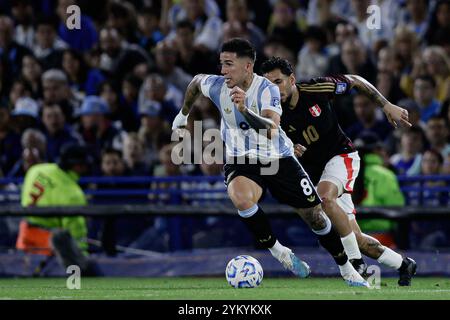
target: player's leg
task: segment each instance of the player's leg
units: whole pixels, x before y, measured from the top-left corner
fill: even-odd
[[[330,220],[323,211],[320,204],[312,208],[302,209],[295,210],[317,236],[320,244],[330,253],[338,266],[343,279],[351,286],[369,286],[368,284],[354,268],[349,261],[339,236],[332,225]]]
[[[228,184],[227,190],[230,198],[237,209],[241,219],[259,243],[270,251],[273,256],[283,264],[283,266],[291,271],[296,275],[300,277],[306,277],[310,274],[309,266],[294,255],[290,249],[280,244],[273,233],[267,216],[259,206],[258,202],[262,195],[262,188],[256,182],[245,176],[236,176]]]
[[[350,223],[355,233],[362,253],[371,258],[376,259],[379,263],[391,268],[393,268],[399,272],[399,279],[398,284],[401,286],[410,286],[412,277],[416,272],[417,265],[415,261],[408,257],[403,257],[398,253],[388,247],[384,246],[376,239],[362,232],[361,231],[357,223],[356,219],[351,219]]]
[[[348,218],[353,231],[355,233],[360,250],[365,255],[388,267],[398,270],[400,276],[399,285],[404,286],[409,286],[412,278],[416,271],[416,264],[414,260],[407,257],[403,258],[402,256],[391,249],[383,245],[376,239],[362,232],[356,220],[355,214],[356,212],[351,196],[348,194],[344,194],[336,200],[338,204],[344,211],[348,212]],[[357,270],[360,274],[364,274],[365,270],[361,269]]]
[[[361,255],[355,235],[351,227],[346,213],[336,202],[337,198],[346,192],[351,192],[359,170],[359,156],[356,152],[344,155],[333,157],[326,165],[317,187],[317,190],[322,200],[322,208],[331,220],[334,226],[339,234],[348,257],[353,264],[365,265]]]

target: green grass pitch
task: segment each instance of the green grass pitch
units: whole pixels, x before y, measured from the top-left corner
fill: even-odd
[[[235,289],[229,286],[224,278],[213,278],[191,277],[189,278],[81,278],[81,289],[77,290],[66,289],[66,278],[44,278],[0,279],[0,299],[49,299],[53,300],[92,299],[124,300],[129,299],[172,300],[237,300],[241,299],[256,300],[325,300],[329,299],[338,300],[362,300],[383,299],[394,300],[398,299],[407,300],[421,299],[428,300],[450,300],[450,278],[414,278],[412,287],[398,287],[396,278],[383,278],[380,289],[350,288],[340,278],[310,278],[306,279],[286,278],[265,278],[259,288],[249,289]]]

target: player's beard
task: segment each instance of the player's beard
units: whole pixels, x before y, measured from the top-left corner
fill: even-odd
[[[285,102],[282,102],[282,106],[285,107],[287,107],[285,106],[289,107],[292,99],[292,94],[291,94],[286,98]]]

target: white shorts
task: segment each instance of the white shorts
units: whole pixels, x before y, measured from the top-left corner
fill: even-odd
[[[351,194],[347,193],[342,194],[338,199],[337,197],[336,203],[343,209],[345,213],[347,213],[349,220],[352,220],[356,218],[355,216],[356,212],[354,204],[351,197]]]
[[[338,189],[338,197],[346,193],[352,193],[354,184],[360,169],[360,158],[357,151],[351,153],[338,155],[334,157],[328,161],[322,174],[319,182],[324,181],[328,181],[336,185]]]

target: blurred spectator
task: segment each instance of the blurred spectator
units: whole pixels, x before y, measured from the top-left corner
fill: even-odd
[[[422,152],[424,148],[425,141],[424,140],[424,131],[419,127],[413,126],[402,131],[400,142],[400,152],[393,155],[390,160],[395,169],[397,174],[402,175],[408,175],[410,176],[419,174],[420,170],[420,166],[422,158]]]
[[[343,18],[351,15],[352,13],[351,0],[332,1],[334,0],[309,0],[307,10],[307,21],[308,25],[316,25],[325,26],[329,22],[335,22]]]
[[[414,98],[414,83],[416,79],[423,76],[427,76],[426,65],[422,56],[421,52],[417,52],[413,57],[413,62],[411,71],[404,72],[401,76],[400,83],[400,87],[405,94],[410,98]]]
[[[148,113],[150,109],[155,109],[167,124],[171,124],[176,115],[179,111],[182,105],[176,105],[177,101],[171,98],[168,94],[168,85],[161,76],[155,73],[151,73],[146,79],[144,83],[143,87],[141,91],[141,96],[139,101],[140,109],[140,114]]]
[[[80,176],[88,172],[89,166],[88,153],[83,147],[72,145],[64,149],[59,164],[41,164],[33,166],[26,174],[23,186],[21,200],[22,206],[36,206],[40,207],[53,206],[83,206],[87,204],[85,196],[77,182]],[[49,256],[56,254],[65,268],[74,264],[79,266],[83,275],[92,275],[92,270],[87,257],[87,228],[85,218],[80,216],[74,217],[26,217],[21,223],[16,245],[17,249],[23,250],[28,253],[42,254]]]
[[[137,15],[138,37],[138,44],[148,52],[150,52],[156,45],[160,41],[164,39],[165,35],[161,31],[159,27],[160,19],[160,14],[161,10],[155,6],[151,7],[146,7],[138,11]]]
[[[399,86],[399,78],[395,76],[393,72],[387,70],[383,71],[379,70],[377,74],[376,85],[375,87],[380,91],[380,93],[390,101],[395,104],[400,100],[406,97],[406,96],[403,92]]]
[[[174,35],[174,33],[177,22],[188,19],[195,27],[195,32],[194,45],[199,48],[205,51],[211,51],[215,52],[219,49],[222,30],[222,22],[219,16],[218,6],[215,1],[201,0],[182,0],[180,3],[181,7],[172,6],[169,18],[172,30],[168,37],[170,40]]]
[[[439,116],[433,116],[429,118],[426,124],[426,136],[430,144],[431,148],[441,153],[443,159],[446,159],[448,154],[450,153],[450,143],[448,142],[449,136],[449,127],[445,119]]]
[[[58,34],[61,38],[64,41],[73,49],[77,50],[84,53],[88,51],[94,47],[98,42],[98,36],[97,31],[93,22],[91,18],[81,13],[80,20],[80,29],[69,29],[66,24],[67,20],[70,16],[70,13],[67,12],[67,7],[72,5],[76,5],[76,0],[58,0],[58,3],[56,11],[60,19],[60,22],[58,30]]]
[[[139,92],[142,82],[138,77],[132,74],[127,74],[122,82],[122,89],[119,98],[120,103],[124,106],[125,110],[133,115],[135,125],[139,122],[138,111],[138,98]],[[137,127],[132,128],[137,130]]]
[[[393,50],[390,58],[392,59],[391,63],[394,63],[393,67],[395,68],[390,71],[395,70],[396,75],[399,75],[403,73],[410,73],[413,66],[413,56],[417,53],[418,47],[418,39],[416,35],[405,27],[399,27],[395,30],[395,34],[391,42],[391,46]],[[382,58],[380,51],[378,58]]]
[[[124,140],[123,147],[123,158],[126,166],[129,171],[130,175],[135,176],[144,176],[152,174],[147,164],[144,160],[144,144],[139,137],[137,133],[133,132],[129,132],[126,136]]]
[[[420,108],[421,112],[421,120],[426,123],[433,115],[437,115],[440,111],[441,104],[436,97],[436,83],[434,79],[430,76],[419,76],[414,82],[414,99]]]
[[[37,99],[42,97],[42,86],[41,81],[42,71],[42,67],[40,63],[37,58],[30,54],[31,55],[25,55],[22,60],[22,66],[21,75],[23,79],[27,81],[31,88],[31,93],[33,98]]]
[[[29,83],[23,79],[20,79],[20,78],[13,81],[9,93],[9,106],[14,107],[18,99],[26,97],[31,97],[32,93],[32,89]]]
[[[327,74],[357,74],[363,77],[372,83],[375,83],[376,69],[372,62],[370,61],[365,48],[361,41],[357,38],[350,38],[343,42],[340,54],[331,58]]]
[[[103,82],[100,84],[99,95],[108,105],[110,110],[109,118],[113,121],[113,125],[117,128],[122,128],[128,132],[137,130],[139,126],[139,119],[136,119],[136,115],[125,107],[119,100],[119,90],[113,82],[108,80]]]
[[[164,80],[174,85],[178,89],[184,93],[193,77],[185,72],[179,67],[176,66],[177,53],[173,47],[166,41],[162,41],[157,44],[155,52],[156,64],[157,67],[155,71],[159,73],[163,76]]]
[[[69,46],[57,36],[57,22],[56,18],[43,16],[39,18],[35,24],[36,25],[35,40],[33,47],[33,52],[35,56],[40,62],[44,69],[56,68],[61,64],[62,56],[62,51]]]
[[[399,25],[405,25],[408,29],[412,31],[416,34],[418,38],[423,39],[425,35],[427,29],[429,6],[429,0],[406,0],[406,7],[402,11],[400,20]]]
[[[279,38],[282,43],[288,48],[296,55],[299,51],[303,44],[303,36],[296,22],[296,8],[293,1],[285,0],[277,0],[274,5],[271,22],[268,29],[268,35]]]
[[[248,5],[246,0],[226,0],[226,14],[227,20],[223,26],[224,30],[228,28],[236,29],[240,29],[239,36],[248,40],[252,43],[257,51],[261,51],[265,38],[265,36],[262,30],[250,21],[250,14]],[[222,43],[223,42],[233,37],[227,37],[227,39],[223,39]]]
[[[145,142],[144,148],[145,158],[145,162],[152,167],[159,162],[159,152],[163,145],[170,143],[170,132],[161,115],[161,110],[157,107],[161,105],[149,103],[147,104],[140,105],[141,125],[138,133],[141,140]]]
[[[435,5],[428,24],[427,29],[425,36],[425,39],[428,45],[439,45],[439,35],[442,31],[446,32],[448,38],[448,29],[450,26],[450,0],[439,0]]]
[[[27,47],[23,46],[18,43],[13,39],[14,27],[12,19],[8,16],[0,15],[0,58],[5,59],[7,62],[9,70],[12,75],[16,74],[20,72],[22,60],[24,55],[31,54],[31,52]]]
[[[72,124],[74,117],[78,111],[81,102],[78,97],[74,94],[70,88],[68,80],[66,74],[62,71],[58,69],[50,69],[42,74],[42,82],[44,103],[49,104],[59,104],[61,107],[68,122]]]
[[[100,59],[100,69],[104,70],[113,79],[119,82],[121,82],[127,73],[134,73],[137,67],[143,64],[150,64],[150,59],[143,49],[137,45],[133,44],[129,44],[123,40],[119,32],[113,28],[103,28],[100,32],[100,44],[102,52]]]
[[[21,140],[22,152],[22,157],[16,161],[15,165],[8,173],[6,177],[10,178],[23,177],[30,167],[36,164],[46,162],[46,153],[47,143],[46,138],[43,133],[38,130],[29,128],[23,132]]]
[[[272,36],[267,39],[264,45],[263,50],[264,57],[268,59],[274,56],[282,58],[283,59],[287,59],[292,66],[296,65],[296,59],[297,57],[295,53],[287,46],[285,44],[279,36]],[[255,64],[255,70],[258,70],[259,66],[258,61],[258,55]]]
[[[69,85],[73,92],[76,92],[80,95],[90,95],[95,94],[98,87],[99,83],[105,79],[105,77],[100,70],[95,68],[91,70],[87,65],[83,57],[80,53],[72,49],[65,49],[62,54],[62,70],[68,75]]]
[[[368,133],[353,142],[358,150],[361,160],[359,173],[354,186],[354,191],[352,195],[353,200],[356,206],[404,206],[405,200],[394,172],[383,166],[383,159],[379,156],[382,147],[377,136],[372,133]],[[396,227],[396,223],[390,220],[384,219],[365,219],[359,221],[360,228],[363,232],[368,233],[389,247],[395,247],[395,241],[393,237],[393,232]]]
[[[65,117],[61,108],[58,104],[44,104],[42,108],[42,120],[47,141],[47,147],[46,154],[49,162],[53,162],[57,160],[60,154],[62,147],[67,144],[82,144],[82,139],[67,123],[66,125]]]
[[[443,102],[450,97],[450,60],[445,51],[440,47],[436,46],[432,46],[426,48],[423,52],[423,57],[426,67],[427,73],[434,78],[436,85],[436,97],[439,102]]]
[[[177,65],[192,76],[194,76],[199,73],[212,74],[216,73],[216,63],[217,59],[216,55],[211,53],[200,50],[194,46],[194,34],[195,28],[193,24],[187,20],[184,20],[177,23],[175,36],[171,43],[176,51],[177,53]]]
[[[136,11],[132,3],[128,2],[121,2],[116,0],[112,0],[109,4],[108,9],[108,18],[106,24],[109,28],[113,28],[117,30],[128,42],[133,43],[138,43],[137,30],[137,23]]]
[[[325,49],[327,43],[326,34],[322,28],[314,26],[310,26],[305,32],[305,44],[298,54],[296,73],[296,78],[300,80],[308,80],[315,77],[321,76],[327,71],[329,60],[329,56]]]
[[[33,46],[34,40],[34,33],[35,31],[33,25],[33,10],[30,0],[11,0],[11,8],[12,18],[14,19],[15,25],[14,40],[21,45],[30,48]]]
[[[429,221],[411,222],[411,230],[410,237],[413,246],[423,249],[431,249],[441,246],[445,246],[448,241],[446,232],[445,231],[448,226],[442,222]],[[448,206],[449,195],[448,191],[438,190],[432,189],[447,187],[447,183],[443,180],[427,179],[420,184],[416,183],[417,187],[421,187],[422,193],[415,192],[408,192],[411,199],[410,205],[420,205],[426,207]],[[421,164],[421,174],[425,176],[431,175],[435,176],[442,173],[443,157],[439,151],[433,149],[429,149],[424,152]]]
[[[353,98],[353,107],[358,121],[351,126],[346,130],[347,135],[351,140],[355,140],[362,133],[371,132],[375,134],[380,138],[384,140],[388,139],[392,131],[392,127],[386,120],[383,115],[379,113],[377,114],[378,109],[376,103],[370,100],[370,98],[365,95],[361,93],[356,93]]]
[[[381,40],[389,39],[391,36],[392,29],[386,25],[382,24],[381,28],[368,28],[368,20],[369,14],[367,11],[368,6],[371,4],[371,0],[352,0],[351,2],[354,14],[349,20],[355,25],[358,30],[358,36],[363,43],[367,49],[374,49]]]
[[[37,128],[39,124],[39,107],[36,101],[28,97],[18,98],[16,102],[14,109],[11,113],[11,121],[13,129],[17,133],[21,135],[26,129],[31,128]]]
[[[21,138],[20,134],[14,131],[10,119],[10,114],[8,108],[3,105],[0,105],[0,176],[4,176],[8,172],[9,172],[17,159],[20,158],[22,152],[20,140]]]
[[[350,23],[344,21],[337,24],[334,31],[334,42],[328,44],[326,48],[329,53],[330,56],[334,56],[339,54],[343,43],[347,40],[352,38],[357,37],[357,29]]]
[[[124,133],[113,126],[111,122],[107,117],[110,111],[108,106],[104,100],[96,96],[87,96],[84,100],[79,113],[80,119],[80,123],[76,125],[76,129],[83,139],[92,155],[96,160],[100,160],[100,151],[107,148],[114,148],[118,150],[122,149],[123,137]]]

